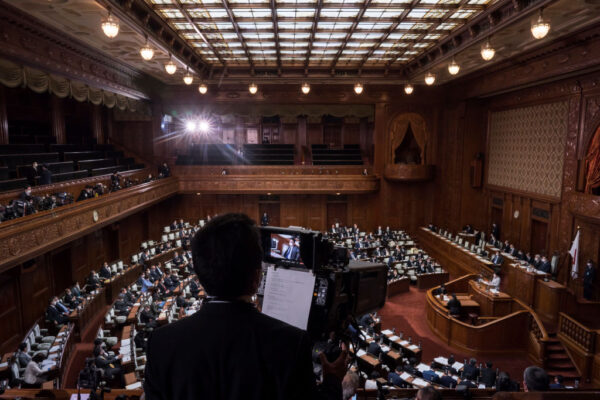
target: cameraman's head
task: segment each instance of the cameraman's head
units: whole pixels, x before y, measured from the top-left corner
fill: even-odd
[[[202,229],[197,232],[192,241],[192,254],[195,270],[200,282],[205,289],[208,295],[226,298],[235,298],[243,296],[254,295],[259,284],[262,258],[262,251],[259,232],[254,221],[244,214],[235,214],[231,213],[219,216],[211,219]]]

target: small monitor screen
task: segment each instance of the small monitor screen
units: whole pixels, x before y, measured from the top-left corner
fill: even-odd
[[[300,253],[300,238],[296,236],[276,233],[271,233],[271,243],[270,256],[275,259],[283,259],[303,264]]]

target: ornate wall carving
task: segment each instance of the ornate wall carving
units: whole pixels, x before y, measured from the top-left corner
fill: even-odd
[[[560,197],[561,193],[564,157],[564,149],[567,131],[568,101],[557,102],[493,112],[490,114],[488,184],[547,196]]]

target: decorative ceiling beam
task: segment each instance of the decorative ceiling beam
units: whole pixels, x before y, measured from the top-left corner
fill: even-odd
[[[346,47],[348,42],[349,41],[357,26],[361,20],[366,10],[369,6],[372,0],[365,0],[351,27],[347,32],[345,39],[340,47],[331,64],[332,75],[333,74],[338,61],[342,53]]]
[[[281,59],[279,39],[278,26],[278,22],[277,9],[276,0],[270,0],[270,4],[272,20],[275,42],[276,53],[277,59],[278,73],[281,74],[281,70],[282,66]]]
[[[238,39],[242,45],[243,48],[250,64],[251,70],[251,74],[254,75],[254,63],[247,45],[243,36],[241,32],[238,24],[229,5],[228,0],[222,0],[222,4],[227,13],[229,17],[229,22],[233,25],[235,32],[237,35]]]
[[[96,2],[105,8],[110,8],[112,13],[131,29],[142,37],[147,36],[149,41],[160,50],[166,54],[171,54],[173,58],[181,64],[186,66],[196,74],[201,75],[201,71],[210,66],[197,54],[196,50],[183,39],[143,0],[96,0]]]
[[[298,3],[286,2],[277,4],[277,9],[284,10],[307,9],[311,9],[315,8],[315,3]],[[239,9],[257,9],[264,10],[268,8],[262,3],[234,3],[229,5],[232,10]],[[458,8],[456,4],[445,4],[421,3],[418,8],[423,9],[428,9],[455,10]],[[382,3],[372,3],[368,9],[406,9],[406,3],[398,2],[394,4]],[[322,4],[322,9],[358,9],[356,3],[330,3]],[[216,5],[211,3],[207,4],[201,4],[187,3],[182,6],[190,10],[204,9],[208,10],[213,9],[219,9]],[[162,10],[174,10],[173,4],[156,4],[152,7]],[[486,6],[475,4],[469,4],[466,8],[478,11],[483,10]]]
[[[203,42],[207,44],[210,49],[215,55],[221,64],[225,67],[226,63],[222,57],[210,41],[207,40],[203,33],[199,28],[197,24],[193,22],[193,20],[189,14],[188,11],[183,8],[180,0],[175,0],[175,3],[180,11],[185,17],[186,21],[192,25],[194,30],[201,38]]]
[[[393,33],[402,33],[419,34],[428,33],[430,30],[418,29],[396,29]],[[203,32],[207,34],[214,33],[214,34],[223,33],[235,33],[235,29],[204,29]],[[279,28],[278,33],[305,33],[311,34],[312,30],[301,30],[295,29]],[[387,33],[388,29],[371,29],[365,31],[358,29],[354,32],[377,33]],[[179,31],[182,34],[192,34],[196,32],[192,29],[183,29]],[[255,33],[257,30],[240,28],[240,32],[245,33]],[[371,42],[375,43],[379,41],[379,39],[360,39],[361,42]],[[260,33],[274,33],[274,29],[261,29]],[[415,39],[402,39],[399,41],[408,42]],[[440,34],[444,34],[448,31],[440,31]]]
[[[236,17],[236,23],[268,23],[273,22],[272,17]],[[230,22],[229,17],[217,17],[208,19],[201,17],[193,17],[192,22],[199,24],[224,23]],[[405,16],[401,22],[420,23],[442,23],[442,18],[435,17],[429,18],[407,17]],[[362,17],[359,22],[374,23],[386,23],[393,24],[397,22],[398,18],[383,17],[379,18],[375,17]],[[325,23],[338,23],[342,22],[349,23],[355,23],[357,18],[349,17],[338,18],[334,17],[320,17],[319,21]],[[310,23],[314,21],[314,17],[278,17],[279,22],[286,22],[293,23],[297,22],[304,23]],[[190,22],[186,17],[168,18],[171,23],[183,23]],[[460,24],[466,23],[468,19],[460,18],[452,18],[453,22]],[[304,29],[307,33],[310,29]],[[369,33],[370,29],[365,31]],[[452,15],[453,11],[448,14]]]
[[[307,50],[305,62],[304,61],[305,74],[307,74],[308,70],[309,63],[315,37],[317,29],[317,26],[320,20],[320,16],[321,10],[323,6],[323,0],[317,0],[313,22],[309,39],[309,42]]]
[[[441,18],[439,23],[431,26],[426,32],[421,34],[416,40],[419,42],[423,40],[426,35],[430,34],[435,31],[436,31],[440,24],[442,24],[448,20],[453,15],[454,11],[452,12],[448,12]],[[386,75],[390,66],[400,57],[406,53],[407,49],[405,47],[404,51],[400,52],[391,60],[387,63],[386,68]],[[460,10],[462,6],[463,6],[470,0],[461,0],[458,5],[457,10]]]
[[[392,25],[384,34],[381,39],[377,40],[376,45],[372,47],[369,51],[363,58],[360,63],[359,70],[362,70],[362,68],[366,62],[377,49],[384,43],[392,32],[396,32],[397,27],[403,22],[404,22],[410,12],[419,2],[421,0],[413,0],[411,4],[407,7]],[[406,40],[401,40],[404,42]]]
[[[515,0],[499,0],[467,23],[446,37],[435,46],[408,63],[404,69],[404,73],[411,78],[419,75],[448,60],[460,52],[484,40],[495,33],[522,19],[531,16],[541,8],[545,8],[558,0],[530,0],[526,6]],[[495,23],[491,26],[489,17],[493,14]]]

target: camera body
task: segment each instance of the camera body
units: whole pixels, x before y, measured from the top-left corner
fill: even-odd
[[[346,248],[335,246],[319,232],[300,228],[281,228],[268,226],[260,228],[264,263],[272,264],[277,268],[288,268],[314,274],[315,281],[307,327],[307,331],[312,339],[317,341],[328,337],[330,332],[341,333],[346,327],[350,318],[381,309],[385,303],[387,290],[387,268],[384,264],[356,261],[349,262],[348,252]]]

